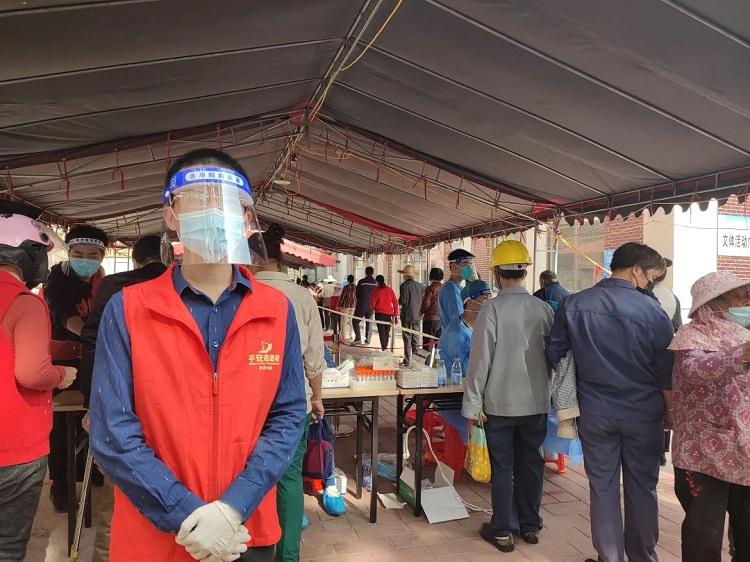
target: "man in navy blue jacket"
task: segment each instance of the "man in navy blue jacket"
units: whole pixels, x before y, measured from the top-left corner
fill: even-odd
[[[585,466],[590,485],[592,538],[600,562],[624,562],[625,553],[631,562],[657,562],[655,548],[659,535],[657,487],[663,442],[665,407],[671,400],[672,355],[667,349],[673,336],[672,323],[656,301],[640,293],[637,289],[652,290],[654,281],[666,268],[665,260],[653,249],[642,244],[628,243],[615,251],[612,262],[612,276],[591,288],[567,297],[557,311],[548,346],[548,359],[553,366],[571,350],[577,366],[577,388],[580,411],[579,430],[586,460]],[[620,505],[620,474],[621,470],[625,496],[625,522],[624,529]]]

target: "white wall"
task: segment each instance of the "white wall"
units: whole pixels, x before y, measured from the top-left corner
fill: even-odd
[[[684,321],[687,321],[687,314],[692,303],[690,288],[699,277],[717,270],[717,247],[716,234],[718,207],[717,201],[712,201],[706,211],[701,211],[696,203],[687,211],[682,211],[679,206],[674,208],[674,242],[673,291],[680,300]]]

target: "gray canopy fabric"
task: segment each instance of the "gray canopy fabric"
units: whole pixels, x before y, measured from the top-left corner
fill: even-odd
[[[737,195],[743,198],[750,175],[750,4],[739,2],[710,3],[697,0],[540,0],[536,1],[424,0],[216,1],[183,0],[96,2],[41,1],[5,2],[0,10],[0,150],[1,190],[44,209],[59,223],[93,220],[124,240],[160,228],[160,194],[168,161],[192,148],[207,145],[223,148],[242,162],[257,190],[261,220],[282,222],[295,240],[338,251],[397,251],[446,239],[519,229],[556,216],[590,219]],[[394,8],[398,8],[370,49],[326,89],[331,73],[360,55]],[[313,106],[325,94],[318,118],[308,122]],[[282,187],[270,181],[281,175],[291,184]]]

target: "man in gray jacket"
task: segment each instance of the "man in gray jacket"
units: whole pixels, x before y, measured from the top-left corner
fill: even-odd
[[[518,241],[504,241],[493,251],[492,266],[496,281],[501,288],[499,295],[483,305],[474,327],[462,412],[471,424],[483,420],[489,451],[492,471],[491,490],[493,516],[490,522],[483,525],[480,531],[482,537],[504,553],[514,551],[515,509],[521,537],[529,544],[538,544],[542,522],[540,513],[543,485],[544,463],[540,450],[547,428],[547,414],[550,407],[549,370],[545,354],[545,338],[550,331],[554,317],[550,306],[527,292],[523,285],[531,259],[525,246]]]
[[[424,293],[422,285],[415,280],[416,271],[413,265],[408,265],[402,270],[398,272],[404,276],[405,280],[400,287],[399,303],[400,305],[400,318],[402,325],[402,335],[404,347],[404,357],[403,366],[409,366],[411,359],[412,353],[416,353],[420,344],[419,337],[416,333],[409,332],[406,330],[412,330],[416,332],[420,331],[422,298]]]

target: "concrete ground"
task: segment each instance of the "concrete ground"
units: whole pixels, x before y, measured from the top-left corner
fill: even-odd
[[[502,554],[478,536],[478,528],[490,517],[482,513],[476,513],[466,520],[430,525],[424,517],[415,518],[409,509],[389,510],[379,506],[377,525],[369,524],[368,517],[369,494],[365,491],[361,500],[356,500],[351,492],[354,488],[354,436],[337,439],[336,445],[337,463],[348,474],[350,494],[345,495],[348,511],[344,517],[334,518],[324,512],[317,497],[305,495],[305,510],[311,525],[303,534],[302,560],[310,562],[412,562],[423,560],[442,560],[456,562],[483,562],[491,560],[528,561],[580,562],[594,554],[590,539],[588,484],[582,467],[573,467],[564,475],[557,475],[552,468],[547,469],[543,503],[545,529],[539,545],[531,546],[521,542],[513,554]],[[46,483],[27,556],[28,562],[62,562],[66,560],[66,516],[53,512]],[[680,526],[683,514],[673,491],[673,474],[670,466],[662,469],[659,487],[661,537],[657,548],[661,562],[676,562],[680,560]],[[380,452],[395,452],[395,399],[381,400],[380,431]],[[489,485],[474,483],[465,472],[455,486],[465,501],[486,508],[490,507]],[[84,530],[79,560],[83,562],[91,560],[94,529]],[[394,492],[394,485],[380,478],[380,492]],[[357,356],[364,351],[353,349],[344,352]],[[726,551],[723,560],[730,560]],[[377,345],[376,335],[372,341]]]

